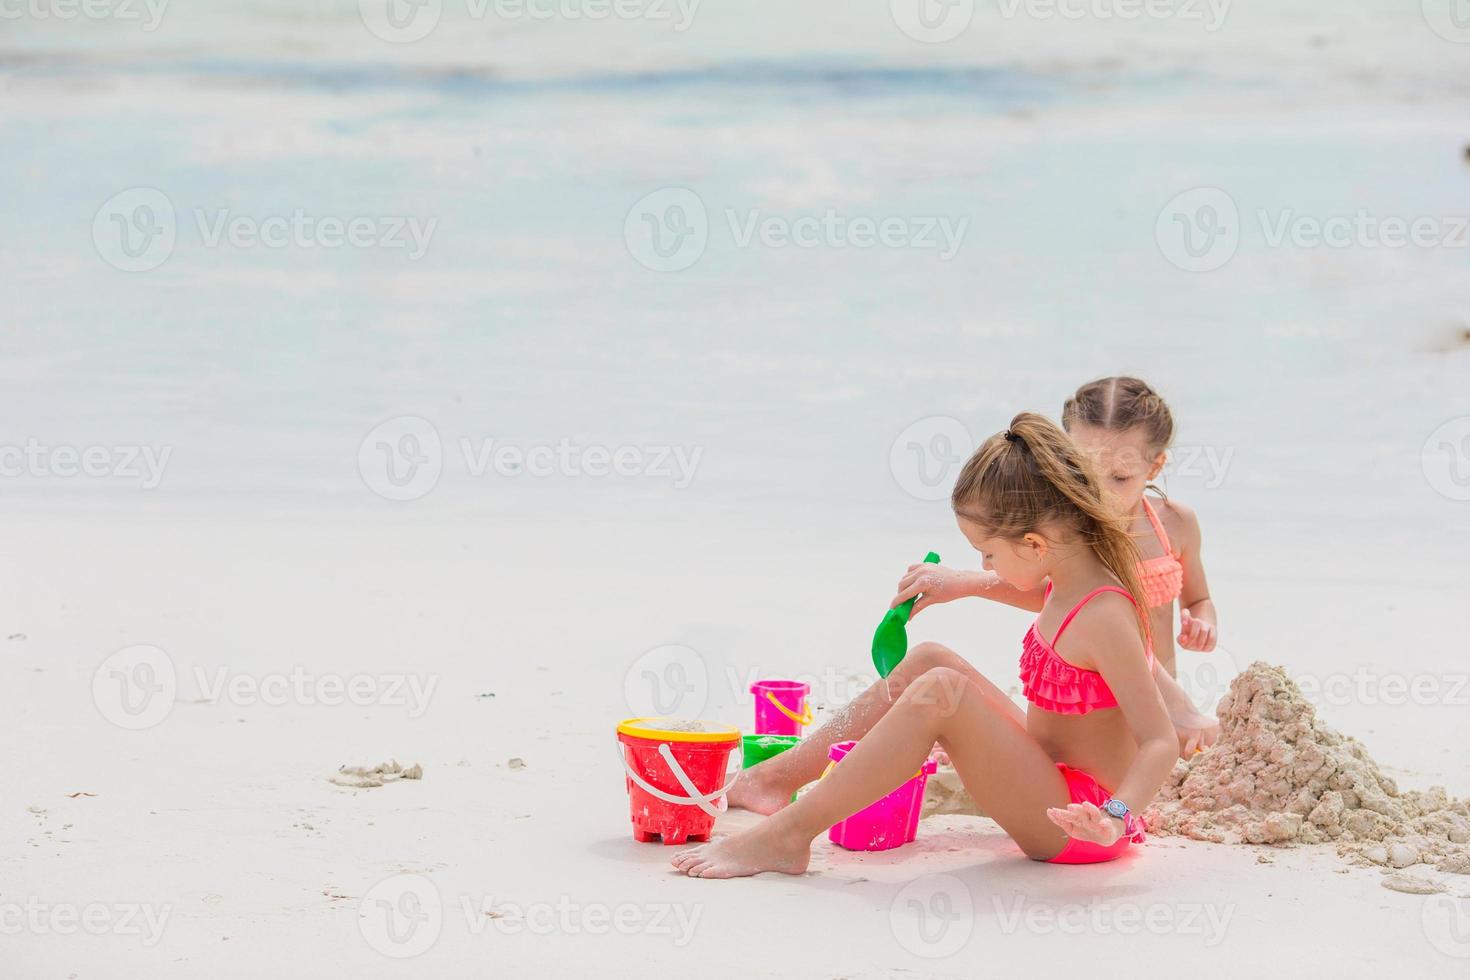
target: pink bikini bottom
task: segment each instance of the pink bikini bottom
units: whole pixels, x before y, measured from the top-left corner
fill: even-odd
[[[1132,838],[1125,836],[1108,846],[1070,838],[1061,851],[1053,857],[1047,863],[1074,864],[1100,863],[1115,860],[1124,854],[1132,842]],[[1056,766],[1066,780],[1071,803],[1089,802],[1100,807],[1111,797],[1111,793],[1089,774],[1058,762]]]

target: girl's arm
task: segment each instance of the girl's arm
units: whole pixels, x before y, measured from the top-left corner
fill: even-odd
[[[1092,664],[1085,665],[1100,672],[1114,695],[1139,748],[1129,768],[1113,791],[1115,797],[1128,805],[1136,820],[1153,800],[1178,758],[1178,744],[1173,724],[1164,705],[1139,633],[1133,604],[1122,596],[1108,593],[1091,602],[1073,622],[1067,637],[1069,649],[1090,651]],[[1110,817],[1089,803],[1077,803],[1047,811],[1052,820],[1072,837],[1108,846],[1124,834],[1124,821]]]
[[[1217,613],[1210,596],[1201,556],[1201,532],[1196,513],[1184,505],[1170,501],[1167,505],[1176,516],[1182,533],[1178,539],[1180,547],[1180,561],[1184,568],[1183,589],[1180,598],[1180,631],[1177,641],[1182,649],[1200,652],[1209,652],[1215,648],[1218,637]]]
[[[1040,611],[1045,596],[1042,590],[1020,590],[1004,582],[992,572],[949,569],[939,564],[923,563],[910,566],[899,584],[897,593],[891,602],[890,609],[918,595],[911,615],[916,615],[927,606],[965,597],[982,597],[1033,611]]]

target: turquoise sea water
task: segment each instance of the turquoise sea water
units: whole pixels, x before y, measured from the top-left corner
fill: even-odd
[[[1470,413],[1466,370],[1470,241],[1455,242],[1456,217],[1470,214],[1465,46],[1436,35],[1416,9],[1237,6],[1216,34],[1184,23],[1006,20],[983,4],[967,33],[949,44],[917,44],[880,4],[783,11],[706,3],[685,33],[647,22],[484,22],[451,5],[427,40],[395,47],[372,37],[354,5],[233,4],[167,10],[156,30],[23,17],[0,46],[0,179],[7,189],[0,444],[169,450],[156,488],[122,474],[68,477],[31,463],[4,478],[13,497],[167,505],[220,499],[379,507],[371,461],[419,452],[388,419],[424,419],[433,426],[441,475],[416,506],[484,501],[491,508],[762,508],[795,521],[810,505],[839,501],[876,510],[920,506],[891,462],[900,432],[929,417],[953,418],[981,438],[1024,407],[1053,413],[1077,383],[1107,372],[1140,372],[1165,391],[1182,421],[1172,489],[1224,518],[1366,519],[1464,538],[1467,505],[1435,487],[1470,464],[1456,429],[1430,447],[1436,429]],[[1170,203],[1202,188],[1224,193],[1236,210],[1232,257],[1207,271],[1187,270]],[[1272,243],[1272,231],[1356,217],[1431,221],[1433,245]],[[525,454],[638,448],[638,474],[597,478],[556,463],[550,476],[531,476]],[[684,479],[655,472],[658,453],[698,461]],[[1218,215],[1185,198],[1200,244]],[[507,445],[503,468],[474,473],[474,460]]]

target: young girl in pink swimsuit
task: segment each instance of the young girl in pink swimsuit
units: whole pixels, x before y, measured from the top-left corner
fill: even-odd
[[[776,871],[799,875],[808,867],[811,841],[833,824],[881,797],[911,777],[936,743],[943,747],[976,803],[1033,859],[1061,863],[1092,863],[1115,859],[1144,834],[1135,814],[1151,801],[1178,756],[1174,730],[1152,674],[1147,618],[1131,597],[1142,593],[1136,546],[1105,498],[1088,460],[1055,423],[1025,412],[976,451],[959,476],[951,499],[961,531],[999,578],[1025,592],[1045,588],[1044,607],[1023,641],[1020,665],[1022,688],[1031,704],[1025,712],[963,658],[937,643],[916,645],[892,673],[854,700],[841,715],[782,755],[745,771],[730,792],[730,803],[773,815],[753,829],[678,853],[672,861],[681,872],[698,877],[729,877]],[[829,744],[849,738],[862,739],[843,761],[794,803],[782,806],[793,791],[821,774]]]
[[[1109,377],[1082,386],[1063,406],[1062,423],[1074,442],[1089,457],[1116,512],[1125,519],[1142,555],[1138,568],[1144,604],[1149,610],[1156,660],[1154,674],[1179,738],[1181,756],[1186,758],[1219,740],[1218,720],[1199,711],[1175,678],[1173,603],[1180,602],[1179,645],[1188,651],[1209,652],[1217,645],[1217,621],[1200,556],[1200,528],[1193,510],[1165,498],[1156,509],[1144,495],[1162,470],[1174,432],[1173,416],[1163,399],[1145,382],[1132,377]],[[910,566],[900,583],[893,605],[917,596],[914,615],[929,605],[977,595],[1037,612],[1045,599],[1040,589],[1025,590],[992,574],[923,564]]]

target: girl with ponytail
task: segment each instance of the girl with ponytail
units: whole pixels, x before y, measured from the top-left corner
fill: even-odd
[[[984,567],[1021,592],[1044,588],[1045,604],[1021,643],[1021,688],[1030,704],[1025,712],[963,658],[940,644],[921,643],[889,674],[796,748],[745,771],[730,792],[730,804],[773,814],[756,828],[675,854],[674,866],[695,877],[735,877],[770,871],[800,874],[808,868],[811,841],[827,828],[890,792],[912,776],[937,742],[947,752],[968,792],[1031,859],[1067,864],[1112,861],[1145,836],[1138,814],[1153,799],[1178,754],[1174,731],[1153,677],[1148,615],[1133,597],[1142,594],[1136,547],[1125,523],[1112,511],[1087,460],[1063,431],[1040,415],[1021,413],[1006,431],[988,438],[964,466],[953,491],[952,505],[962,533],[983,558]],[[861,741],[832,771],[795,802],[785,806],[793,791],[821,774],[830,744],[855,737]]]

